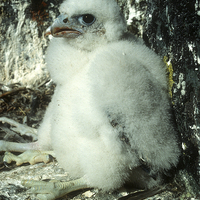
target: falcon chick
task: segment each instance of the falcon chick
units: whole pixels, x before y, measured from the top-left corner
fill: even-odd
[[[127,182],[133,182],[137,186],[144,188],[150,188],[161,183],[160,175],[164,172],[177,164],[180,152],[178,147],[176,134],[171,121],[170,107],[165,69],[161,63],[158,56],[128,32],[126,22],[115,0],[66,0],[60,7],[61,14],[46,32],[53,36],[48,47],[46,58],[47,67],[53,80],[57,85],[54,95],[45,115],[43,122],[38,130],[38,143],[33,147],[43,150],[53,150],[59,163],[72,177],[77,178],[83,177],[82,181],[88,187],[97,187],[108,191],[117,189]],[[148,169],[147,173],[143,168]]]
[[[86,176],[88,185],[108,190],[117,188],[130,178],[132,171],[143,162],[151,169],[151,173],[157,173],[168,169],[177,163],[179,152],[176,139],[176,134],[170,121],[169,104],[165,70],[161,64],[160,59],[150,50],[142,44],[133,39],[128,35],[126,23],[115,0],[67,0],[60,7],[61,14],[51,27],[51,34],[55,37],[51,40],[46,57],[47,66],[52,78],[58,85],[39,132],[39,145],[45,149],[52,147],[58,161],[65,170],[75,177]]]

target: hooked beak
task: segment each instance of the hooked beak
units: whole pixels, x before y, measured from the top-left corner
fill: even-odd
[[[64,14],[60,14],[62,15],[59,15],[51,26],[47,28],[47,29],[44,34],[44,36],[52,35],[54,37],[60,37],[73,38],[77,37],[83,33],[83,31],[81,29],[75,28],[75,24],[72,20],[68,19],[68,15]]]

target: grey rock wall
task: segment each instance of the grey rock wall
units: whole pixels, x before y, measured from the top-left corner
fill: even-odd
[[[187,171],[195,180],[191,181],[197,186],[196,190],[199,190],[197,183],[200,184],[199,157],[200,149],[200,79],[200,53],[199,49],[200,41],[200,1],[188,0],[175,1],[169,0],[160,1],[148,0],[147,4],[146,21],[145,19],[143,37],[147,45],[160,55],[165,58],[165,62],[168,67],[170,92],[171,94],[174,113],[178,131],[180,135],[181,143],[183,152],[182,157],[183,161],[180,165],[180,168],[186,169]]]
[[[1,1],[0,2],[0,24],[1,22],[0,31],[0,82],[5,84],[20,83],[23,85],[31,87],[37,86],[43,81],[48,80],[48,72],[46,71],[44,59],[45,51],[48,43],[48,39],[44,38],[43,33],[50,23],[55,19],[58,14],[58,1],[34,1],[28,0],[24,1],[16,0]]]

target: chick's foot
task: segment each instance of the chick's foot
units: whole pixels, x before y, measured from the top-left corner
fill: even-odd
[[[52,151],[45,151],[33,150],[29,150],[17,156],[9,152],[5,152],[5,157],[4,155],[3,162],[6,164],[8,164],[12,162],[12,161],[16,162],[16,165],[20,165],[24,163],[30,163],[32,165],[36,163],[42,162],[47,163],[51,161],[52,161],[52,156],[53,158],[54,154]]]
[[[43,181],[25,180],[22,181],[22,185],[29,188],[28,192],[31,193],[37,194],[37,198],[41,200],[51,200],[56,199],[65,195],[73,191],[89,188],[87,185],[85,180],[84,177],[79,179],[78,179],[67,182],[63,182],[54,180],[52,180],[49,182]]]
[[[4,117],[0,117],[0,121],[3,123],[7,123],[14,127],[11,127],[10,129],[20,134],[21,135],[31,136],[35,142],[36,139],[37,141],[37,129],[32,128],[25,125],[19,123],[11,119]]]

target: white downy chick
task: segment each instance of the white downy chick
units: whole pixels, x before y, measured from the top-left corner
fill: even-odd
[[[161,63],[159,57],[127,32],[126,23],[115,0],[66,0],[60,7],[61,14],[49,29],[54,37],[50,41],[46,57],[47,66],[53,80],[57,85],[54,95],[45,115],[43,122],[38,131],[40,148],[46,150],[53,149],[60,165],[74,178],[85,177],[88,186],[111,190],[118,188],[128,181],[136,182],[136,185],[149,188],[159,183],[159,176],[156,181],[151,176],[168,170],[178,162],[179,152],[175,130],[171,121],[170,110],[165,69]],[[140,168],[143,163],[150,169],[149,175]]]

